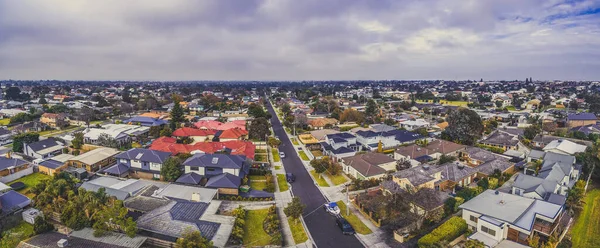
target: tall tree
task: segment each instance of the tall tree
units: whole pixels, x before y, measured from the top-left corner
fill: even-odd
[[[23,146],[24,144],[28,144],[39,141],[39,133],[33,133],[29,132],[31,133],[25,133],[13,136],[13,151],[16,152],[23,152]]]
[[[297,222],[302,214],[304,210],[307,206],[301,202],[299,197],[295,196],[292,200],[288,205],[288,206],[284,208],[284,213],[289,217],[293,219]]]
[[[370,122],[373,122],[373,118],[377,115],[378,115],[378,106],[376,102],[372,99],[369,99],[366,105],[365,113],[368,118]]]
[[[350,108],[346,109],[345,109],[340,116],[340,119],[339,119],[341,123],[346,122],[354,122],[359,123],[359,124],[364,122],[364,115],[358,111],[354,109]]]
[[[185,119],[184,115],[184,111],[182,107],[181,106],[179,101],[174,101],[174,105],[171,111],[170,115],[171,121],[170,119],[170,124],[171,130],[176,130]]]
[[[47,100],[42,96],[41,96],[38,102],[40,104],[47,104]]]
[[[179,158],[175,157],[171,157],[166,160],[161,168],[161,172],[160,173],[164,180],[171,182],[175,181],[175,180],[181,176],[182,172],[181,164],[181,160]]]
[[[76,149],[80,149],[82,146],[84,142],[84,134],[81,132],[77,132],[74,134],[74,138],[71,143],[73,148]]]
[[[481,138],[484,128],[482,121],[480,117],[475,111],[465,108],[460,108],[457,110],[451,112],[447,118],[448,126],[442,134],[442,137],[452,141],[458,142],[462,144],[469,145],[475,144],[477,140]]]
[[[250,139],[256,139],[265,141],[266,137],[270,132],[269,127],[270,129],[270,124],[267,119],[263,117],[258,117],[260,118],[253,119],[248,128],[248,134]]]
[[[177,248],[209,248],[213,247],[213,243],[209,240],[202,236],[200,232],[198,231],[189,230],[185,230],[181,237],[182,238],[177,239],[175,246]]]

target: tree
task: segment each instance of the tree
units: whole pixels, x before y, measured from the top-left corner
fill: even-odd
[[[346,122],[354,122],[359,123],[359,124],[364,122],[364,115],[358,111],[354,109],[350,108],[346,109],[345,109],[340,116],[340,121],[341,123]]]
[[[284,116],[287,115],[291,112],[291,107],[288,103],[284,103],[281,108],[281,112],[282,112]]]
[[[551,133],[555,131],[556,131],[557,127],[558,127],[556,122],[543,122],[542,126],[542,130],[547,132]]]
[[[38,103],[41,104],[47,104],[47,101],[44,97],[40,97]]]
[[[503,105],[503,101],[498,100],[495,102],[495,106],[498,108],[501,108]]]
[[[583,202],[583,198],[585,191],[585,182],[582,180],[578,180],[574,186],[570,189],[568,191],[566,202],[567,207],[572,211],[580,211],[583,207],[584,203]]]
[[[533,139],[539,134],[540,130],[539,126],[535,125],[529,125],[531,126],[526,127],[524,131],[524,137],[527,139],[531,140]]]
[[[131,97],[129,93],[129,88],[127,87],[123,90],[122,95],[122,101],[126,103],[131,103]]]
[[[170,126],[171,130],[176,130],[185,119],[184,115],[184,111],[182,107],[181,106],[179,101],[175,101],[177,99],[174,99],[174,106],[173,107],[170,114],[170,118],[171,118],[170,122]]]
[[[441,165],[447,163],[453,162],[457,160],[457,158],[453,156],[445,155],[441,155],[438,162],[438,165]]]
[[[313,159],[310,163],[310,164],[315,170],[315,172],[319,173],[319,174],[324,172],[328,169],[329,165],[329,159],[326,157],[324,157],[320,159]]]
[[[369,99],[366,105],[365,114],[369,117],[369,121],[371,122],[373,121],[373,117],[377,115],[378,114],[377,112],[378,108],[377,104],[373,99]]]
[[[130,116],[133,111],[133,106],[130,104],[126,102],[121,102],[119,109],[122,114],[126,114],[126,115]]]
[[[248,111],[247,112],[249,116],[256,118],[260,118],[261,117],[269,119],[271,116],[267,111],[265,111],[263,107],[255,103],[251,103],[248,107]]]
[[[6,99],[13,100],[20,100],[21,98],[21,92],[20,88],[12,86],[13,87],[10,87],[6,90],[5,95]]]
[[[161,131],[160,129],[160,133],[159,133],[161,137],[168,137],[172,135],[172,129],[168,126],[165,125]]]
[[[589,112],[591,112],[597,115],[600,114],[600,102],[594,102],[590,104],[589,108]]]
[[[278,147],[281,143],[282,142],[278,139],[273,137],[269,137],[267,143],[272,147]]]
[[[19,152],[19,153],[23,152],[23,146],[24,144],[28,144],[39,141],[39,133],[33,133],[29,132],[31,133],[24,133],[16,135],[13,138],[13,152]]]
[[[180,177],[182,173],[181,166],[181,161],[179,158],[175,157],[169,157],[164,163],[161,169],[160,175],[164,178],[164,180],[171,182],[175,181],[176,179]]]
[[[529,246],[532,247],[536,248],[539,247],[540,243],[540,239],[539,235],[535,234],[533,236],[527,239],[528,243]]]
[[[200,232],[189,229],[185,230],[181,237],[182,238],[177,239],[175,247],[178,248],[208,248],[213,247],[213,243],[209,240],[202,236]]]
[[[469,239],[464,243],[463,248],[485,248],[486,246],[483,242],[475,239]]]
[[[248,134],[250,139],[255,139],[265,141],[266,137],[270,132],[270,124],[268,120],[264,117],[260,117],[255,119],[253,119],[248,128]]]
[[[103,133],[98,136],[96,143],[101,146],[114,148],[118,148],[119,146],[119,144],[117,140],[108,134],[107,133]]]
[[[74,134],[74,138],[71,143],[73,148],[76,149],[80,149],[82,146],[84,142],[84,134],[81,132],[77,132]]]
[[[34,220],[34,230],[35,234],[39,234],[44,233],[49,231],[54,230],[54,226],[46,220],[43,216],[39,215],[40,216],[36,216]]]
[[[482,121],[480,117],[475,111],[465,108],[460,108],[457,110],[451,112],[447,118],[449,125],[442,134],[442,138],[460,143],[466,145],[473,145],[477,140],[481,138],[484,128]]]
[[[384,124],[391,126],[394,126],[398,123],[393,119],[387,118],[389,119],[385,119],[384,122]]]
[[[301,202],[299,197],[295,196],[292,200],[288,205],[288,206],[284,208],[284,213],[289,217],[295,220],[296,222],[300,218],[303,212],[306,207],[306,205],[302,203]]]

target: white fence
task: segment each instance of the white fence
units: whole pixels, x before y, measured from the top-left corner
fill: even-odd
[[[33,166],[28,167],[30,168],[25,169],[10,175],[4,176],[0,178],[0,182],[5,183],[7,183],[15,180],[25,176],[29,175],[33,173]]]

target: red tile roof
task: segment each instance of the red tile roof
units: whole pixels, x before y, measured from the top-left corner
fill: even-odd
[[[235,120],[237,121],[228,122],[218,126],[217,129],[217,130],[221,130],[238,129],[246,130],[245,121],[241,120]]]
[[[218,121],[199,121],[194,124],[197,128],[202,129],[206,129],[215,130],[221,125],[223,125],[224,124]]]
[[[222,131],[221,135],[218,137],[221,139],[238,139],[243,136],[248,135],[248,131],[237,128],[232,128],[234,129],[229,129]]]
[[[213,130],[205,130],[187,127],[183,127],[176,130],[172,133],[173,136],[180,137],[199,136],[206,136],[213,135],[217,132]]]
[[[170,152],[174,155],[181,153],[189,153],[193,151],[198,150],[202,151],[206,153],[214,153],[222,150],[226,148],[231,149],[231,154],[236,155],[244,155],[249,158],[253,159],[254,158],[256,146],[252,142],[246,141],[242,141],[234,140],[236,141],[214,142],[200,142],[193,145],[187,144],[180,144],[176,143],[176,138],[168,137],[161,137],[155,140],[154,140],[150,147],[151,150]]]

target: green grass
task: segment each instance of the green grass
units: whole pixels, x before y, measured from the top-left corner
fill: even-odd
[[[288,218],[288,222],[291,230],[294,241],[296,244],[300,244],[305,242],[309,239],[306,233],[300,220],[293,220],[292,218]]]
[[[323,178],[321,178],[321,176],[313,170],[310,171],[310,172],[313,176],[315,179],[318,185],[322,187],[329,187],[329,185],[325,179]]]
[[[265,246],[270,245],[271,237],[264,231],[263,227],[263,223],[265,219],[268,214],[268,209],[261,209],[257,210],[247,210],[245,221],[244,229],[243,244],[249,247],[261,246]]]
[[[8,126],[6,125],[10,124],[10,118],[6,118],[4,119],[0,119],[0,125],[3,126]]]
[[[306,155],[304,151],[300,151],[298,152],[300,157],[303,161],[309,161],[309,159],[307,155]]]
[[[440,104],[450,105],[455,106],[466,107],[469,102],[465,101],[454,101],[440,100]],[[416,100],[417,103],[433,103],[433,100],[425,100],[427,101],[421,100]]]
[[[286,180],[286,176],[283,174],[277,174],[277,180],[280,192],[287,191],[288,189],[288,185]]]
[[[283,166],[275,166],[275,170],[280,170],[282,167]]]
[[[299,145],[299,144],[296,138],[292,138],[291,141],[293,144],[294,145]]]
[[[506,109],[510,111],[516,111],[516,108],[513,106],[507,106]]]
[[[584,201],[585,205],[583,209],[577,218],[571,230],[571,232],[573,247],[579,247],[583,248],[590,247],[599,247],[600,243],[600,189],[594,189],[586,194]]]
[[[35,195],[35,194],[29,192],[31,188],[43,180],[52,178],[51,177],[51,176],[40,173],[35,173],[31,174],[16,180],[8,183],[7,185],[11,185],[13,183],[18,182],[22,182],[25,184],[25,188],[22,189],[18,191],[18,192],[27,196],[32,199]]]
[[[264,155],[266,154],[255,154],[255,156],[254,160],[257,162],[267,162],[268,158],[267,160],[267,156]]]
[[[261,191],[265,189],[266,187],[266,181],[258,181],[250,180],[250,187],[255,190],[261,190]]]
[[[256,148],[255,153],[267,153],[266,149],[257,149]]]
[[[334,185],[339,185],[344,183],[348,181],[347,180],[340,172],[338,175],[334,175],[326,174],[326,175]]]
[[[357,233],[365,235],[367,234],[371,234],[372,232],[354,213],[350,212],[350,214],[346,215],[347,211],[347,207],[344,202],[340,200],[341,201],[337,201],[338,206],[342,215],[350,224],[355,230]]]
[[[281,158],[280,160],[280,157],[278,149],[274,149],[276,148],[272,149],[272,154],[274,163],[275,162],[280,162]]]
[[[250,180],[265,180],[265,176],[261,175],[250,175],[248,176]]]
[[[16,247],[20,241],[27,239],[35,235],[34,229],[33,225],[30,224],[24,221],[20,221],[19,225],[7,230],[2,234],[7,235],[3,238],[7,239],[3,241],[0,237],[0,247]]]
[[[13,147],[13,143],[6,145],[3,147],[11,148],[12,150]]]

